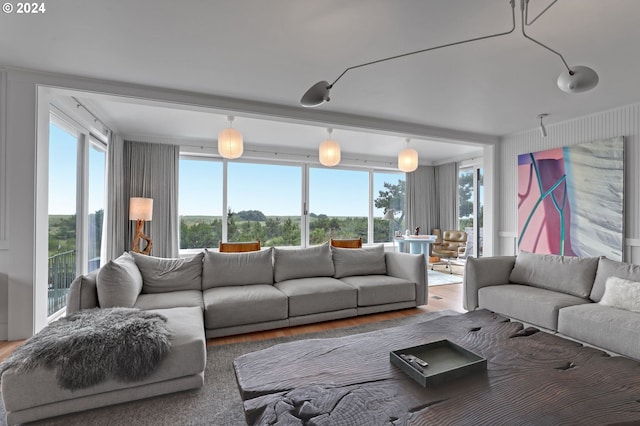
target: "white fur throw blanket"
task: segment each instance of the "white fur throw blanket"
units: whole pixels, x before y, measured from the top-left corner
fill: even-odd
[[[53,322],[29,339],[13,353],[10,357],[0,364],[0,378],[4,371],[13,368],[18,372],[26,372],[42,366],[51,369],[55,368],[59,385],[63,388],[72,390],[89,387],[109,378],[127,382],[139,381],[153,373],[171,349],[170,332],[166,325],[167,318],[158,314],[127,308],[96,308],[77,312]]]

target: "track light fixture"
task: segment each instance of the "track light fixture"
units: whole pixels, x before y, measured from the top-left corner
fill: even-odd
[[[558,0],[555,0],[530,22],[528,22],[528,8],[529,0],[520,0],[522,31],[524,37],[553,53],[559,56],[566,70],[561,73],[557,80],[558,87],[566,93],[577,93],[586,91],[595,87],[599,80],[597,73],[591,68],[584,66],[569,67],[563,56],[559,53],[526,34],[525,27],[531,25]],[[347,68],[331,83],[320,81],[307,90],[300,100],[300,104],[304,107],[317,107],[330,100],[330,91],[334,86],[348,71],[366,66],[438,49],[472,42],[507,35],[513,32],[516,26],[515,15],[515,0],[510,0],[509,4],[512,10],[512,28],[507,31],[446,44],[397,55],[353,66]]]
[[[543,123],[543,118],[549,115],[550,114],[544,113],[540,114],[539,113],[538,117],[540,121],[540,126],[539,126],[542,138],[547,137],[547,133],[546,128]]]

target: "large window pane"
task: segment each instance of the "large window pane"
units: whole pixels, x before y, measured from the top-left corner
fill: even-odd
[[[392,241],[394,234],[405,228],[405,175],[398,173],[380,173],[376,172],[374,175],[373,199],[374,205],[374,241],[375,243]]]
[[[369,206],[369,173],[365,171],[358,171],[322,168],[310,168],[309,175],[309,211],[310,245],[319,244],[327,241],[331,238],[355,238],[360,237],[367,243]]]
[[[251,241],[260,240],[263,246],[301,246],[301,231],[300,227],[301,213],[301,198],[302,170],[300,166],[290,166],[234,162],[228,164],[228,190],[227,194],[228,204],[228,241],[233,242]]]
[[[223,171],[222,162],[202,159],[186,158],[181,158],[179,164],[179,204],[178,208],[180,219],[180,249],[216,247],[222,238],[222,191]]]
[[[78,140],[76,136],[51,123],[49,130],[49,195],[48,208],[49,230],[48,292],[48,315],[51,315],[64,307],[66,303],[66,297],[69,286],[76,275],[76,193]]]
[[[104,218],[105,184],[105,167],[106,153],[104,147],[92,143],[89,148],[88,215],[88,265],[87,272],[90,272],[100,267],[100,263],[103,223]]]

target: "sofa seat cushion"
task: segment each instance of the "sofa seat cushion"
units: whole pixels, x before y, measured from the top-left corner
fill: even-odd
[[[576,257],[530,253],[522,250],[516,258],[515,264],[510,276],[510,282],[516,284],[523,284],[560,292],[583,298],[589,298],[594,282],[599,261],[599,257]]]
[[[70,400],[89,395],[105,394],[104,398],[109,399],[108,392],[119,390],[196,374],[203,372],[206,364],[206,344],[201,310],[193,307],[153,310],[167,318],[167,325],[171,333],[171,350],[155,372],[145,379],[140,381],[127,383],[109,379],[90,387],[72,391],[59,387],[55,369],[40,367],[30,371],[17,374],[14,370],[8,370],[2,376],[1,389],[6,411],[16,411],[59,401]]]
[[[590,303],[588,300],[567,294],[524,285],[518,285],[510,284],[484,287],[478,290],[479,307],[486,309],[538,326],[551,330],[556,331],[558,324],[558,311],[562,308],[569,306]]]
[[[256,285],[220,287],[212,288],[204,291],[203,295],[205,307],[205,325],[207,329],[211,329],[287,319],[288,307],[286,295],[271,285],[258,284]]]
[[[358,306],[369,306],[409,301],[415,301],[416,297],[416,283],[400,278],[384,275],[366,275],[364,276],[353,276],[341,278],[340,280],[357,289],[357,300]]]
[[[288,280],[277,283],[274,286],[284,293],[289,298],[289,316],[291,317],[339,310],[357,307],[357,290],[353,287],[334,278],[328,277],[315,277],[313,278],[304,278]]]
[[[636,359],[640,361],[640,313],[628,311],[593,303],[581,305],[568,307],[560,309],[558,331],[565,336]]]
[[[183,291],[175,291],[164,293],[140,294],[133,307],[144,310],[161,309],[166,309],[182,307],[198,307],[202,311],[204,310],[204,306],[202,292],[198,290],[187,290]]]

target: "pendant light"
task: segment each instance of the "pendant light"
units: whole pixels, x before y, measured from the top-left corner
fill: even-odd
[[[240,157],[243,153],[243,137],[240,132],[232,127],[232,124],[234,119],[233,115],[228,117],[229,123],[229,128],[225,129],[219,133],[217,142],[219,154],[224,158],[233,159]]]
[[[327,130],[328,134],[328,139],[323,142],[319,146],[319,160],[321,164],[325,166],[330,167],[336,166],[340,162],[341,158],[340,145],[335,140],[331,139],[332,129],[328,128]]]
[[[418,155],[417,151],[409,147],[410,138],[405,139],[407,143],[407,147],[401,151],[398,155],[398,168],[402,171],[407,173],[412,172],[416,170],[418,166]]]

